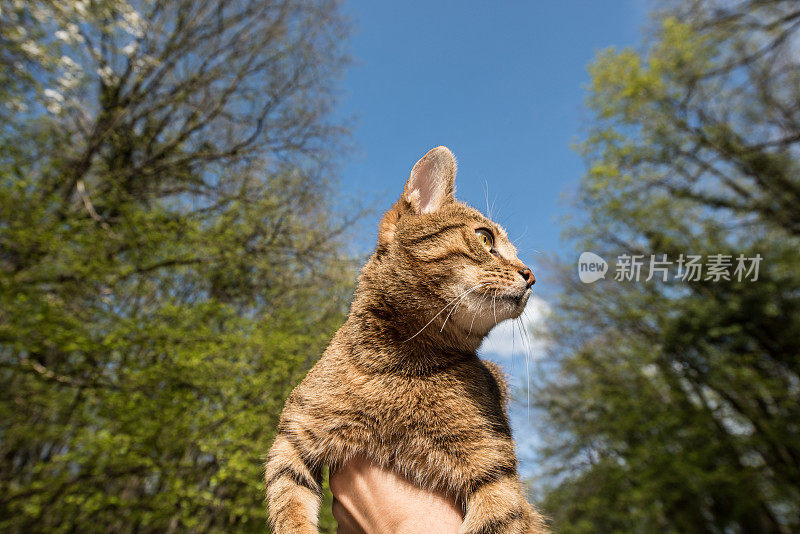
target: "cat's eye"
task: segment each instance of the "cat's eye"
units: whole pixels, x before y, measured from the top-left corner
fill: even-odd
[[[494,245],[494,240],[493,236],[490,231],[480,228],[475,230],[476,235],[488,252],[492,252]]]

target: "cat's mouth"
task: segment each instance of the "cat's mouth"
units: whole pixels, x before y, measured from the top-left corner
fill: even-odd
[[[511,293],[507,294],[497,295],[497,298],[517,303],[524,306],[526,302],[532,293],[532,288],[527,288],[522,291],[517,293]]]

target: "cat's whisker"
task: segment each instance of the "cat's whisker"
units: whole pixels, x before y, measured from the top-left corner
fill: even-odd
[[[532,342],[530,336],[530,332],[528,328],[523,328],[531,350],[530,352],[532,358],[533,356],[533,347]],[[523,310],[522,317],[525,321],[521,319],[521,325],[524,327],[525,322],[531,323],[531,319],[528,315],[526,310]]]
[[[526,227],[522,234],[518,237],[512,241],[512,244],[516,245],[516,243],[522,239],[527,234],[528,228]]]
[[[528,337],[526,328],[522,319],[521,318],[517,318],[523,341],[523,344],[527,346],[524,350],[525,365],[526,371],[526,407],[528,419],[530,419],[530,393],[531,385],[529,363],[532,356],[532,346]]]
[[[514,318],[512,322],[512,355],[516,353],[514,352],[513,348],[514,338],[517,331],[519,327],[518,321],[519,319],[518,318]],[[525,348],[524,345],[524,340],[521,341],[521,342],[523,346],[523,357]]]
[[[476,309],[472,319],[468,333],[471,334],[472,329],[478,312],[482,310],[480,306],[476,306]],[[487,289],[482,292],[480,299],[481,297],[481,304],[482,304],[489,290]]]
[[[498,322],[499,321],[497,321],[496,308],[496,301],[497,289],[495,289],[494,292],[492,299],[492,305],[495,324],[496,326]]]
[[[416,333],[412,336],[403,342],[405,343],[416,337],[418,335],[426,328],[442,313],[446,310],[448,306],[453,303],[462,296],[467,293],[473,290],[476,286],[468,289],[454,298],[443,307],[438,313]]]
[[[528,417],[530,417],[530,391],[531,387],[530,378],[530,374],[528,365],[530,360],[534,360],[535,364],[535,356],[533,350],[533,344],[531,338],[531,334],[529,329],[525,327],[525,322],[520,319],[521,325],[528,347],[526,354],[526,372],[528,384],[527,385],[528,413]],[[522,317],[530,324],[530,318],[525,310],[523,310]]]
[[[488,285],[488,282],[484,282],[479,284],[474,287],[468,292],[461,297],[457,303],[453,306],[448,314],[445,319],[439,331],[442,332],[449,318],[454,311],[458,306],[473,290],[477,289],[482,286]]]
[[[451,309],[446,318],[439,332],[443,331],[445,325],[450,316],[461,303],[469,294],[468,292],[466,296],[465,294]],[[474,289],[488,285],[488,282],[483,284],[475,287]]]
[[[511,331],[511,355],[513,358],[514,354],[514,338],[517,337],[513,334],[516,334],[517,330],[516,328],[512,328]]]
[[[488,182],[485,178],[484,181],[484,188],[486,205],[487,217],[492,220],[491,210],[489,205],[488,190]]]

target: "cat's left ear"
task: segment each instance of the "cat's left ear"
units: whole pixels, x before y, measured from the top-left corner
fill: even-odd
[[[456,168],[457,168],[455,157],[447,147],[441,146],[429,150],[414,166],[404,189],[403,199],[408,202],[415,213],[422,214],[435,212],[443,205],[454,200]]]

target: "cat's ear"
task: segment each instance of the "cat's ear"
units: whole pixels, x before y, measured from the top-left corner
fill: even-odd
[[[450,150],[442,145],[431,150],[414,165],[404,190],[403,199],[408,202],[415,213],[422,214],[435,212],[443,205],[454,200],[456,168],[456,159]]]
[[[407,181],[402,197],[390,210],[385,213],[379,225],[378,237],[379,247],[387,246],[394,238],[397,225],[402,217],[410,212],[417,214],[430,213],[437,211],[445,203],[454,201],[456,166],[456,161],[451,151],[442,145],[431,150],[415,164]]]

